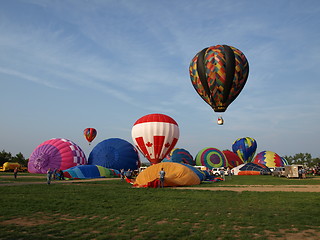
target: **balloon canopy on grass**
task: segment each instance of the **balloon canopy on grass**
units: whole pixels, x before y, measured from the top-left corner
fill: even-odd
[[[228,166],[229,168],[233,168],[244,163],[236,153],[235,155],[235,153],[228,150],[224,150],[222,151],[226,157]]]
[[[87,164],[87,160],[85,155],[81,148],[78,145],[71,141],[63,138],[53,138],[55,139],[48,140],[39,145],[32,153],[29,159],[28,164],[28,171],[31,173],[46,173],[49,168],[52,170],[57,169],[63,170],[79,165],[83,165]]]
[[[250,137],[243,137],[245,138],[240,138],[235,141],[232,146],[232,148],[233,152],[237,154],[244,163],[250,162],[252,161],[257,148],[257,144],[256,140]]]
[[[201,181],[199,177],[195,171],[189,168],[193,166],[187,166],[183,164],[171,162],[162,162],[157,164],[152,165],[144,170],[145,171],[140,172],[135,181],[133,186],[138,187],[149,187],[156,186],[155,182],[158,181],[159,175],[160,170],[163,168],[165,172],[165,179],[164,186],[184,186],[197,185],[201,183]]]
[[[227,167],[227,161],[226,157],[223,152],[216,148],[208,147],[199,151],[197,155],[196,156],[196,165],[200,166],[204,166],[208,168],[208,169],[217,168]]]
[[[174,148],[170,153],[162,162],[172,162],[183,163],[188,164],[194,166],[195,164],[195,162],[192,155],[186,150],[181,148]]]
[[[253,161],[255,163],[257,163],[265,165],[270,168],[279,167],[283,167],[284,165],[284,163],[279,155],[274,152],[270,151],[263,151],[259,153],[255,156],[255,157]]]
[[[161,162],[170,152],[175,146],[179,138],[179,128],[177,122],[169,116],[162,114],[150,114],[142,117],[135,122],[132,128],[132,138],[134,143],[141,153],[153,164]]]
[[[120,177],[120,173],[118,170],[106,168],[101,166],[95,165],[79,165],[81,166],[77,166],[64,170],[63,173],[65,178],[72,179],[81,179],[100,178],[109,178]]]
[[[97,144],[92,150],[89,156],[88,161],[88,165],[98,165],[103,167],[108,168],[119,170],[123,169],[126,170],[130,169],[135,170],[140,167],[140,162],[139,155],[137,151],[132,144],[123,139],[117,138],[111,138],[103,141]]]

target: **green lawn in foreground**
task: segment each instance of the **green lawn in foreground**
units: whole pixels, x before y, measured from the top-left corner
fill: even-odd
[[[102,182],[59,184],[47,185],[43,184],[16,186],[0,186],[0,204],[1,208],[0,217],[0,239],[135,239],[217,239],[218,235],[222,239],[266,239],[271,234],[265,231],[276,232],[272,235],[273,239],[280,235],[279,231],[283,229],[288,232],[312,229],[319,233],[320,193],[266,192],[246,192],[187,190],[176,190],[171,188],[159,189],[136,189],[124,182],[116,179]],[[235,176],[231,181],[236,185],[246,182],[258,182],[265,177],[269,182],[287,180],[264,176]],[[200,185],[201,186],[217,185],[217,183]]]

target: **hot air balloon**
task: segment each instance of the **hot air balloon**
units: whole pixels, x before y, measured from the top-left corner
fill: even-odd
[[[103,141],[97,144],[90,153],[88,160],[88,165],[98,165],[103,167],[108,168],[119,170],[123,169],[126,170],[130,169],[133,170],[137,170],[140,166],[140,161],[138,152],[132,144],[127,141],[123,139],[117,138],[111,138]]]
[[[165,156],[169,154],[176,144],[179,138],[179,129],[178,125],[175,120],[168,116],[163,114],[149,114],[138,119],[134,124],[132,128],[132,137],[133,141],[136,146],[147,159],[153,164],[161,162]]]
[[[265,165],[270,168],[281,167],[285,166],[284,165],[284,163],[282,159],[279,155],[274,152],[270,151],[262,151],[256,155],[253,161],[253,163],[261,164]]]
[[[244,163],[237,154],[228,150],[224,150],[222,151],[226,157],[229,169],[230,167],[231,169]]]
[[[240,138],[235,141],[232,146],[232,148],[233,152],[237,154],[244,163],[251,162],[253,158],[257,148],[257,144],[256,140],[250,137],[246,137],[244,138]]]
[[[204,49],[195,55],[190,64],[189,70],[191,81],[195,89],[204,101],[212,107],[215,112],[225,112],[229,105],[235,100],[242,90],[247,80],[249,72],[249,65],[245,56],[241,51],[234,47],[225,45],[219,45],[213,46]]]
[[[92,128],[86,128],[84,131],[84,136],[89,143],[90,146],[90,144],[94,139],[96,137],[97,133],[96,129]]]
[[[227,167],[228,165],[226,157],[223,152],[216,148],[208,147],[199,151],[197,155],[196,156],[196,164],[199,166],[204,166],[208,168],[209,169],[216,168],[220,168]]]
[[[107,168],[101,166],[95,165],[80,165],[64,170],[63,173],[65,178],[70,179],[80,179],[101,178],[113,178],[120,177],[120,173],[118,170]]]
[[[32,153],[29,159],[28,166],[28,171],[31,173],[46,173],[49,168],[52,170],[57,169],[63,170],[79,165],[83,165],[87,164],[87,160],[84,153],[80,147],[76,144],[69,140],[61,138],[53,138],[55,139],[48,140],[39,145]]]
[[[163,159],[162,162],[172,162],[183,163],[195,166],[195,160],[194,160],[192,155],[186,150],[181,148],[174,148],[170,153],[170,154],[166,156],[167,157]]]
[[[189,165],[179,163],[169,162],[160,162],[162,163],[152,165],[140,173],[137,177],[133,183],[134,187],[159,187],[159,171],[163,168],[165,172],[165,179],[164,186],[184,186],[199,185],[206,175],[202,174],[198,170],[193,167]]]

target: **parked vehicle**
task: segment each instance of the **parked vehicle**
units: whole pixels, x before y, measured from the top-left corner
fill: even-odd
[[[23,171],[23,172],[27,171],[27,167],[24,167],[19,164],[20,163],[14,162],[5,162],[1,168],[0,167],[0,171],[7,172],[13,172],[16,167],[20,173],[21,172]]]
[[[299,178],[299,170],[302,169],[303,169],[303,165],[288,165],[286,166],[285,167],[285,176],[288,178]]]
[[[285,174],[285,167],[277,167],[273,170],[272,175],[272,176],[283,177],[287,176]]]
[[[207,167],[203,166],[193,166],[196,168],[200,170],[205,171],[207,170]]]

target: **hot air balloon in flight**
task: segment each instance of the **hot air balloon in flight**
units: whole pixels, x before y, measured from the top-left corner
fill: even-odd
[[[237,154],[244,163],[250,162],[252,161],[257,148],[257,144],[256,140],[250,137],[243,137],[245,138],[240,138],[235,141],[232,146],[232,148],[233,152]]]
[[[97,133],[96,129],[92,128],[86,128],[83,133],[84,133],[84,136],[89,143],[89,145],[90,145],[92,141],[93,141],[97,134]]]
[[[189,70],[191,81],[195,89],[204,101],[212,107],[215,112],[225,112],[229,105],[235,100],[242,90],[247,80],[249,72],[249,65],[245,56],[241,51],[234,47],[226,45],[216,45],[204,49],[195,55],[190,64]]]
[[[179,128],[177,122],[169,116],[162,114],[149,114],[138,119],[134,124],[132,128],[132,137],[133,141],[136,146],[147,159],[153,164],[161,162],[170,152],[176,144],[179,138]]]
[[[85,155],[81,148],[76,144],[69,140],[61,138],[53,138],[55,139],[48,140],[39,145],[32,153],[29,159],[28,164],[28,171],[31,173],[46,173],[49,168],[52,170],[57,169],[63,170],[79,165],[83,165],[87,164],[87,160]]]

